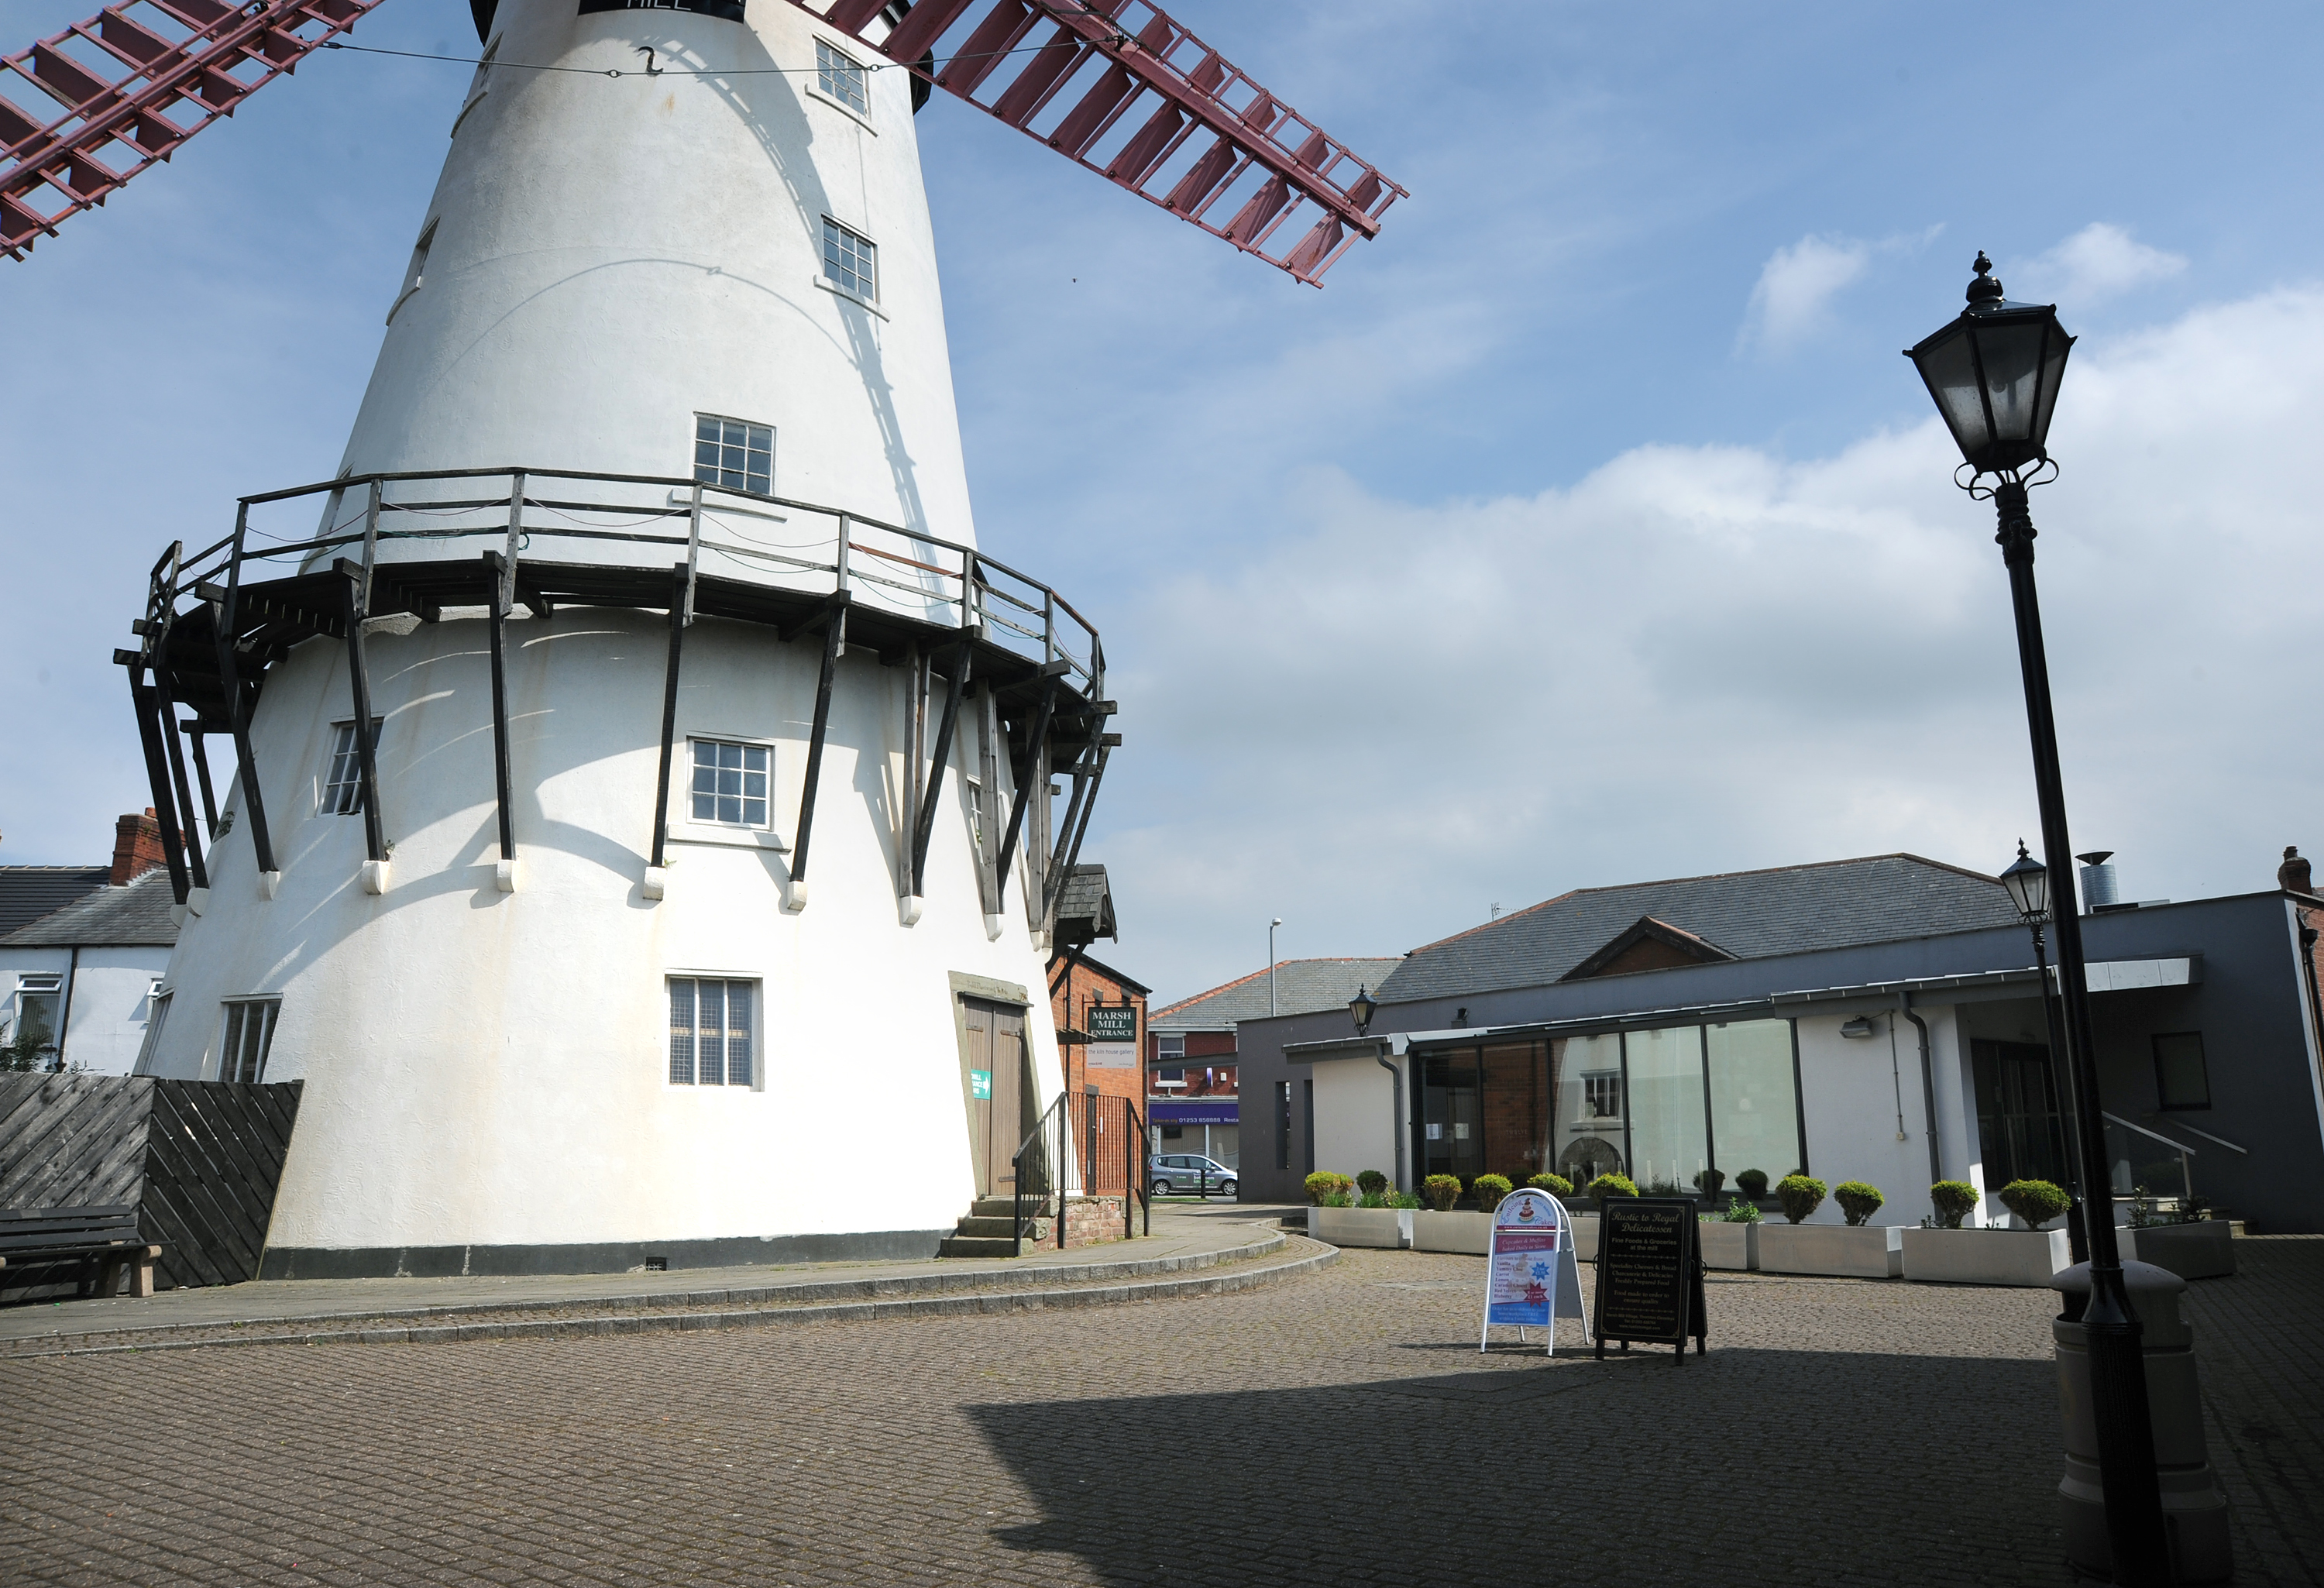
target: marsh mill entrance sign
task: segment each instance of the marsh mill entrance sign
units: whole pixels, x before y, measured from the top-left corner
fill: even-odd
[[[982,1156],[1063,1086],[1049,1020],[1027,1019],[1022,1091],[969,1055],[965,1010],[1036,1007],[1058,908],[1115,739],[1099,633],[1062,594],[980,551],[968,502],[914,113],[936,88],[968,101],[1104,179],[1312,284],[1402,190],[1142,0],[473,0],[481,54],[345,453],[327,479],[243,498],[211,545],[161,556],[124,667],[184,920],[150,1074],[307,1084],[266,1257],[268,1273],[482,1272],[929,1251],[972,1200]],[[129,0],[5,60],[0,78],[0,247],[16,258],[359,22],[379,0]],[[230,743],[235,777],[213,802],[206,741]]]

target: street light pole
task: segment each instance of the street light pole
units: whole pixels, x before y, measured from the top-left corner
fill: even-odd
[[[2082,1165],[2079,1139],[2079,1097],[2059,1007],[2051,979],[2044,928],[2050,919],[2049,876],[2042,863],[2032,860],[2021,838],[2016,862],[2000,876],[2032,937],[2047,1035],[2057,1076],[2063,1082],[2065,1096],[2067,1171],[2079,1197],[2068,1218],[2071,1260],[2078,1264],[2089,1260],[2087,1223],[2092,1196],[2096,1194],[2111,1213],[2111,1196],[2096,1191]]]
[[[2058,323],[2054,307],[2009,303],[1980,252],[1963,312],[1908,351],[1963,457],[1971,496],[1994,500],[1999,522],[1996,538],[2009,572],[2044,854],[2071,856],[2037,591],[2027,486],[2052,466],[2045,438],[2072,340]],[[2172,1572],[2162,1510],[2144,1370],[2143,1331],[2125,1284],[2109,1193],[2103,1215],[2089,1218],[2090,1290],[2082,1317],[2112,1575],[2127,1588],[2167,1588]],[[2080,917],[2069,897],[2052,913],[2058,937],[2059,987],[2084,1179],[2106,1162],[2101,1107]]]
[[[1271,1019],[1277,1014],[1276,985],[1276,930],[1284,923],[1280,917],[1271,920],[1268,931],[1269,950],[1268,976],[1269,1014]]]

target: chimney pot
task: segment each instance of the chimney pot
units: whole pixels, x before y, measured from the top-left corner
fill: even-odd
[[[2313,892],[2310,863],[2300,855],[2296,846],[2287,846],[2283,853],[2283,860],[2277,874],[2280,887],[2287,891],[2307,893]]]
[[[142,814],[123,814],[116,821],[116,839],[108,882],[117,887],[166,863],[156,812],[150,807]]]

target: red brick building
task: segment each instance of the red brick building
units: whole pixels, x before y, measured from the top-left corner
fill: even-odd
[[[1133,1011],[1131,1028],[1137,1050],[1144,1047],[1149,988],[1086,954],[1061,956],[1051,966],[1052,1013],[1058,1033],[1066,1091],[1094,1091],[1102,1096],[1142,1100],[1144,1078],[1136,1062],[1117,1066],[1090,1063],[1091,1008],[1128,1008]]]

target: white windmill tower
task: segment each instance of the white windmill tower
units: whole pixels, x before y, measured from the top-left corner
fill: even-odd
[[[1112,743],[1099,637],[1065,599],[975,549],[913,116],[934,83],[1115,181],[1312,282],[1400,192],[1141,0],[697,0],[675,7],[589,0],[479,0],[482,55],[339,471],[327,482],[249,496],[217,545],[164,556],[127,666],[185,920],[149,1074],[306,1082],[269,1242],[268,1273],[482,1272],[915,1253],[1008,1178],[1017,1141],[1063,1079],[1041,990],[1054,917]],[[378,0],[132,0],[7,63],[69,111],[41,124],[0,95],[0,244],[14,255],[352,23]],[[204,734],[232,737],[237,773],[201,851],[189,762],[209,799]]]

